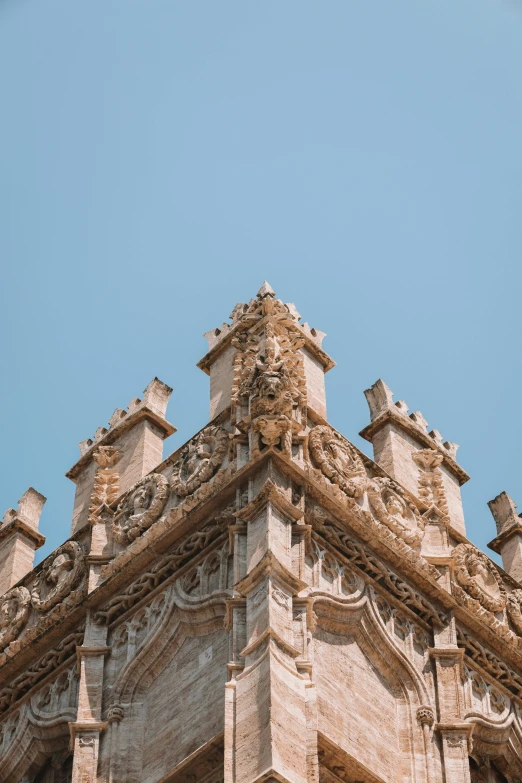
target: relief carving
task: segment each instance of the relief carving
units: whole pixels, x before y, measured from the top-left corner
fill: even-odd
[[[119,475],[115,467],[121,458],[121,453],[114,446],[100,446],[93,454],[94,461],[99,465],[95,475],[89,510],[89,524],[94,525],[99,519],[100,513],[105,506],[109,506],[116,501],[119,495]]]
[[[506,605],[506,591],[501,576],[486,556],[472,545],[462,543],[457,546],[453,552],[455,563],[455,576],[458,583],[463,589],[485,609],[493,613],[501,612]]]
[[[516,589],[508,596],[507,607],[507,614],[517,634],[522,637],[522,589]]]
[[[49,565],[45,568],[31,591],[31,601],[34,608],[41,613],[46,612],[67,597],[78,584],[85,571],[85,564],[83,551],[78,543],[74,541],[68,541],[56,550],[47,561]]]
[[[306,409],[306,383],[301,349],[306,340],[296,327],[299,319],[291,309],[275,298],[272,290],[259,291],[258,298],[237,312],[237,320],[241,325],[232,342],[237,351],[234,358],[234,376],[232,390],[232,405],[236,423],[239,429],[250,434],[250,457],[255,458],[264,447],[277,447],[290,457],[292,449],[292,438],[301,431]],[[264,328],[254,332],[257,321],[262,319]]]
[[[0,651],[6,648],[11,642],[15,640],[26,623],[29,615],[31,599],[30,593],[24,586],[13,589],[7,592],[0,600]]]
[[[183,451],[179,462],[175,464],[170,483],[173,492],[181,498],[191,494],[203,484],[209,481],[222,464],[228,451],[229,439],[228,433],[224,428],[216,426],[209,426],[192,439]]]
[[[313,461],[325,476],[338,486],[350,497],[357,499],[367,497],[370,508],[376,519],[409,545],[415,547],[420,546],[424,533],[425,523],[414,503],[405,501],[403,489],[390,478],[370,478],[367,474],[361,457],[355,447],[327,425],[313,427],[309,436],[309,448]]]
[[[169,493],[168,480],[160,474],[153,473],[143,478],[127,492],[118,506],[113,523],[113,534],[116,540],[122,543],[132,541],[140,535],[154,523],[161,515],[165,507]]]
[[[429,506],[434,505],[438,507],[444,514],[448,515],[448,507],[443,484],[443,480],[441,472],[439,468],[443,461],[443,455],[433,449],[424,449],[413,454],[413,460],[419,467],[419,497]]]

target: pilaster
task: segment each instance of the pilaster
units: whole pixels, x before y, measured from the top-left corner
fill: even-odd
[[[292,545],[297,541],[292,531],[303,512],[291,503],[291,491],[284,480],[273,471],[251,503],[237,513],[239,523],[234,529],[235,572],[239,578],[234,587],[239,597],[229,610],[240,615],[242,597],[246,606],[246,624],[234,630],[232,635],[238,637],[243,629],[245,646],[238,654],[245,668],[232,664],[231,679],[225,689],[225,779],[227,783],[252,783],[259,780],[275,780],[299,783],[317,779],[317,742],[314,693],[308,674],[300,672],[297,663],[302,651],[294,644],[293,623],[293,605],[295,596],[305,585],[296,574],[293,566]]]

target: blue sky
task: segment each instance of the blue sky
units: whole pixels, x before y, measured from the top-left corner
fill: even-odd
[[[208,378],[194,366],[206,349],[202,333],[222,323],[237,301],[248,301],[266,277],[281,298],[295,303],[306,321],[329,334],[323,345],[338,363],[326,380],[331,423],[368,453],[371,448],[356,434],[369,421],[363,391],[379,377],[447,439],[460,443],[459,460],[473,478],[463,489],[468,536],[483,549],[495,532],[486,502],[505,488],[522,506],[520,320],[519,309],[522,191],[522,3],[511,0],[325,0],[178,2],[174,0],[1,0],[0,5],[0,216],[2,383],[0,504],[6,509],[31,485],[48,497],[40,525],[48,540],[37,560],[68,537],[74,487],[63,475],[78,458],[78,445],[157,376],[174,387],[168,415],[179,431],[165,445],[167,455],[200,428],[208,418]]]

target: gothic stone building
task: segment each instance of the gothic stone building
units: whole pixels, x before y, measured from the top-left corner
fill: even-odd
[[[522,521],[505,492],[489,503],[498,529],[490,548],[502,556],[502,570],[466,539],[460,487],[469,478],[456,459],[456,447],[394,397],[382,379],[365,392],[371,420],[360,434],[374,446],[372,461],[327,422],[323,374],[334,365],[321,346],[323,334],[302,322],[294,306],[282,303],[265,283],[254,300],[234,307],[230,322],[208,333],[209,350],[198,366],[210,376],[210,422],[186,444],[164,459],[161,444],[175,429],[164,417],[171,389],[156,379],[90,439],[80,443],[80,458],[66,475],[77,485],[70,538],[33,570],[34,551],[45,541],[37,526],[45,497],[30,488],[0,524],[0,780],[4,783],[250,783],[513,783],[522,781]]]

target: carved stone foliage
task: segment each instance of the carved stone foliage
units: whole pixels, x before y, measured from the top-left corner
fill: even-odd
[[[132,541],[140,535],[154,523],[161,515],[165,507],[169,493],[169,487],[167,479],[160,474],[153,473],[146,476],[136,483],[125,495],[118,506],[113,522],[113,534],[116,540],[122,543]]]
[[[445,624],[447,620],[446,614],[440,611],[381,562],[378,558],[352,539],[349,534],[339,528],[332,522],[315,515],[313,522],[317,530],[333,547],[337,548],[354,565],[391,593],[422,619],[426,622],[432,621],[437,625]]]
[[[459,628],[457,628],[457,640],[458,646],[464,649],[466,654],[481,668],[489,674],[494,679],[501,684],[518,697],[522,699],[522,677],[517,674],[509,668],[509,666],[480,644],[472,635],[467,633]]]
[[[518,636],[522,636],[522,589],[516,589],[508,596],[507,609],[508,616]]]
[[[453,553],[455,564],[455,577],[458,583],[469,596],[474,599],[485,609],[494,613],[501,612],[507,604],[506,591],[501,576],[487,557],[472,545],[462,543],[457,546]]]
[[[419,468],[419,496],[428,506],[435,505],[445,514],[448,514],[448,508],[444,488],[442,475],[439,467],[442,463],[444,456],[434,449],[424,449],[413,454],[413,459]]]
[[[0,598],[0,651],[6,648],[19,634],[28,620],[30,609],[31,597],[29,592],[24,586],[13,589],[7,592],[4,596]]]
[[[115,467],[121,458],[121,453],[114,446],[100,446],[93,454],[93,458],[98,465],[98,468],[95,475],[89,510],[89,524],[95,524],[99,519],[100,513],[105,506],[109,506],[116,501],[120,493],[119,488],[119,475]]]
[[[104,608],[98,611],[94,616],[95,623],[107,624],[131,608],[150,592],[172,575],[189,560],[208,546],[226,532],[227,525],[236,522],[230,509],[225,509],[200,530],[192,533],[179,544],[174,551],[164,556],[147,572],[143,574],[130,585],[123,593],[113,597]]]
[[[31,592],[31,601],[34,608],[41,613],[47,612],[59,602],[63,601],[78,585],[85,571],[85,562],[83,550],[76,541],[68,541],[56,550],[44,563],[44,567]]]
[[[28,692],[76,652],[76,645],[82,645],[84,629],[80,627],[78,631],[65,637],[57,646],[48,652],[33,665],[12,681],[10,685],[0,690],[0,714],[4,712],[19,699]]]
[[[181,498],[191,494],[203,484],[209,481],[222,464],[228,451],[229,441],[228,433],[224,428],[216,426],[208,426],[193,438],[184,449],[179,461],[175,464],[171,479],[171,487],[173,492]]]
[[[392,532],[411,546],[416,547],[420,545],[424,534],[425,522],[414,504],[406,500],[402,488],[395,482],[387,478],[370,478],[367,474],[362,460],[358,452],[352,444],[328,426],[322,425],[312,428],[309,437],[309,447],[313,462],[327,478],[342,489],[348,496],[364,502],[365,497],[375,518],[381,523],[387,526]]]

